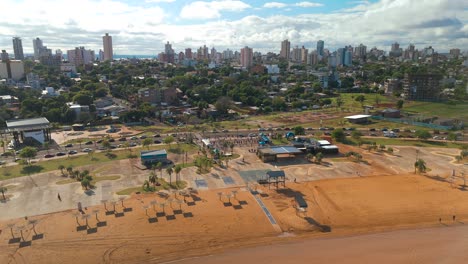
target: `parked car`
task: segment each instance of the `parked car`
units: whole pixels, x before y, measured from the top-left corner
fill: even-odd
[[[138,138],[142,139],[146,139],[148,137],[146,135],[142,135]]]
[[[64,156],[67,154],[64,152],[58,152],[57,151],[56,156]]]
[[[152,137],[156,138],[161,137],[160,134],[156,134]]]
[[[258,135],[254,133],[250,133],[249,132],[248,137],[255,137]]]
[[[124,137],[122,137],[117,140],[121,142],[128,140]]]
[[[154,144],[160,144],[163,143],[159,140],[154,140]]]
[[[44,158],[51,158],[55,156],[54,154],[46,154],[45,153]]]
[[[265,131],[267,129],[263,128],[259,128],[258,131]]]
[[[128,145],[131,147],[132,147],[139,145],[135,142],[132,142]]]
[[[376,129],[374,128],[369,128],[369,131],[376,131]]]
[[[133,136],[129,138],[131,139],[129,140],[137,140],[139,138],[135,136]]]
[[[307,126],[306,130],[310,131],[314,129],[312,127],[308,127]]]
[[[75,150],[72,150],[68,151],[69,156],[70,155],[73,155],[79,153]]]
[[[222,132],[226,133],[230,131],[226,129],[224,129],[223,128]]]
[[[104,141],[101,139],[95,142],[98,144],[100,144]]]
[[[85,142],[85,145],[91,145],[94,143],[92,141],[89,141]]]
[[[288,127],[284,128],[285,132],[286,131],[292,130]]]
[[[85,152],[89,152],[94,151],[90,148],[85,148],[81,151]]]
[[[111,138],[107,141],[111,142],[115,142],[115,139],[113,138]]]
[[[73,146],[73,144],[69,143],[70,144],[66,144],[65,147],[66,148],[74,147]]]

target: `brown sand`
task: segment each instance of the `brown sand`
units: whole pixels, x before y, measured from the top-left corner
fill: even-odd
[[[261,188],[265,195],[262,199],[284,231],[290,231],[294,236],[280,236],[269,222],[251,194],[246,191],[240,191],[236,199],[230,199],[235,206],[239,200],[248,202],[239,209],[235,209],[231,206],[225,207],[218,197],[217,192],[229,193],[230,189],[201,192],[195,206],[183,205],[184,212],[191,212],[194,216],[186,218],[176,214],[176,219],[171,221],[159,217],[157,223],[149,224],[142,205],[148,205],[155,196],[137,196],[123,202],[125,206],[134,209],[121,217],[105,216],[103,206],[99,217],[101,221],[107,221],[107,226],[98,228],[96,233],[88,234],[84,231],[76,231],[76,222],[70,211],[34,217],[41,220],[36,229],[45,238],[32,241],[32,245],[18,249],[18,244],[8,244],[11,235],[6,222],[0,224],[0,263],[155,263],[220,253],[226,250],[301,239],[312,236],[325,237],[346,235],[425,226],[455,226],[468,219],[468,192],[450,187],[449,183],[418,175],[405,175],[326,180],[297,184],[291,183],[281,192]],[[397,251],[385,246],[377,253],[370,238],[363,236],[348,243],[361,243],[364,248],[354,251],[332,251],[333,242],[325,252],[334,252],[333,262],[349,262],[349,258],[360,259],[365,251],[369,260],[373,256],[380,257]],[[297,216],[293,207],[293,195],[301,191],[309,205],[308,213]],[[337,249],[347,246],[346,240],[337,240]],[[25,240],[31,240],[32,231],[23,231]],[[427,258],[415,256],[415,262],[426,263]],[[96,220],[92,216],[88,222],[91,227],[96,227]],[[13,220],[17,225],[26,224],[26,219]],[[403,259],[410,260],[413,256],[409,250]],[[466,259],[467,253],[458,253],[458,259]],[[414,241],[413,247],[425,246]],[[248,258],[238,262],[253,263]],[[165,212],[172,214],[173,210],[168,207]],[[454,214],[458,217],[456,222],[451,221]],[[246,256],[256,253],[250,249]],[[121,212],[122,207],[117,204],[117,211]],[[278,263],[280,258],[267,263]],[[300,263],[301,258],[296,258],[296,263]],[[150,208],[147,213],[155,214]],[[174,202],[174,210],[179,206]],[[87,208],[88,213],[95,208]],[[439,224],[439,216],[444,220]],[[17,237],[20,231],[14,231]],[[308,257],[305,251],[304,260]]]

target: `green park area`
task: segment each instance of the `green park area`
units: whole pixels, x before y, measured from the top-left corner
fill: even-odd
[[[36,162],[29,165],[24,165],[2,166],[0,169],[0,180],[4,180],[16,177],[26,176],[37,173],[41,173],[56,170],[62,165],[66,167],[70,166],[77,168],[81,166],[101,164],[118,160],[134,158],[139,158],[139,152],[142,150],[147,150],[147,148],[138,147],[119,150],[115,150],[110,152],[104,151],[85,154],[81,154],[62,158],[57,158]],[[166,148],[169,153],[177,153],[175,154],[197,150],[196,145],[188,144],[173,144],[169,147],[166,145],[153,145],[148,148],[155,150]]]

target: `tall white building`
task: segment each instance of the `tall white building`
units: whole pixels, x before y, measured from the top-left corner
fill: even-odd
[[[249,68],[252,66],[253,66],[253,52],[252,48],[250,48],[246,46],[247,47],[242,48],[241,51],[240,59],[241,65],[242,67]]]
[[[290,58],[290,44],[289,40],[285,39],[287,40],[285,40],[281,42],[281,46],[280,57],[285,58],[288,62]]]
[[[23,60],[24,58],[24,56],[22,42],[21,38],[17,37],[13,37],[13,41],[12,39],[13,44],[13,48],[14,52],[15,60]]]
[[[301,49],[297,46],[293,48],[291,54],[291,61],[296,62],[301,62]]]
[[[104,61],[109,60],[113,60],[113,54],[112,37],[107,33],[104,34],[106,35],[102,37],[103,39],[104,58]]]
[[[40,55],[41,52],[44,47],[43,48],[43,43],[41,39],[39,38],[35,38],[37,39],[33,39],[34,58],[37,59],[39,59]]]

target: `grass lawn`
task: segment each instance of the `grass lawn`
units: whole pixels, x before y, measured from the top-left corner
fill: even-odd
[[[376,142],[377,145],[391,145],[406,146],[429,147],[433,147],[454,148],[458,148],[460,149],[467,146],[467,144],[452,142],[429,141],[415,140],[407,140],[395,138],[363,138],[364,143],[369,142]],[[354,143],[356,143],[356,141],[350,138],[346,138],[349,140]]]
[[[92,155],[86,154],[77,155],[64,158],[58,158],[36,162],[29,166],[18,165],[14,166],[5,166],[0,168],[0,180],[4,180],[12,178],[50,171],[58,170],[59,165],[64,165],[65,167],[72,166],[75,168],[86,165],[101,164],[118,160],[127,159],[132,155],[136,155],[137,158],[140,150],[145,150],[147,148],[137,147],[135,148],[131,148],[131,152],[127,150],[115,150],[111,152],[112,157],[106,156],[106,152],[97,152]],[[184,144],[180,144],[178,149],[185,151],[191,151],[197,149],[196,145]],[[166,148],[168,147],[165,145],[152,145],[148,148],[155,150]],[[172,148],[177,149],[173,145]]]
[[[425,102],[405,102],[403,107],[403,111],[407,112],[416,113],[422,114],[427,117],[436,116],[444,118],[454,118],[463,120],[468,121],[468,102],[459,102],[455,105],[447,103]]]

